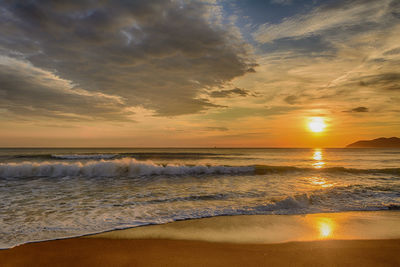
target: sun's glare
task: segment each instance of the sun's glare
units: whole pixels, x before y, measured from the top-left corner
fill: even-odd
[[[326,127],[326,125],[323,118],[321,117],[314,117],[312,118],[311,118],[308,124],[308,126],[311,132],[319,133],[320,132],[324,131],[324,130]]]

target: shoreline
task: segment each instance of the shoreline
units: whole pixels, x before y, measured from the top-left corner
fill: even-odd
[[[35,240],[22,243],[9,247],[1,247],[0,251],[12,249],[19,246],[44,242],[55,241],[79,238],[98,238],[121,239],[153,239],[154,232],[160,231],[161,233],[170,230],[174,230],[181,227],[186,228],[192,224],[197,228],[196,224],[203,224],[207,225],[211,228],[215,228],[215,222],[213,226],[206,221],[211,220],[223,221],[227,220],[231,223],[238,220],[242,225],[241,218],[268,218],[269,221],[271,218],[295,218],[318,217],[322,218],[343,217],[343,215],[352,215],[353,219],[357,219],[357,217],[367,217],[364,215],[372,215],[377,220],[387,219],[387,214],[393,214],[396,221],[400,222],[400,210],[374,210],[372,211],[350,211],[332,212],[318,213],[296,214],[271,214],[259,215],[255,214],[251,215],[219,215],[206,217],[182,219],[177,220],[160,224],[154,223],[132,226],[76,235],[39,240]],[[379,236],[372,238],[360,238],[360,236],[348,238],[325,238],[293,239],[293,237],[286,240],[261,242],[256,240],[255,242],[243,240],[238,243],[258,244],[269,244],[291,242],[326,240],[356,240],[395,239],[400,238],[400,227],[394,234],[391,230],[388,236],[382,236],[382,232]],[[172,235],[158,235],[164,239],[187,240],[195,240],[217,242],[226,242],[235,243],[235,241],[229,240],[209,240],[205,238],[182,236],[178,237],[173,232]],[[247,226],[254,226],[254,220],[248,222]],[[282,220],[277,220],[271,219],[276,223],[282,223]],[[136,234],[145,229],[143,234]],[[310,222],[300,222],[302,223],[310,224]],[[283,225],[284,229],[288,225]],[[346,219],[348,224],[348,216]],[[216,225],[221,224],[217,222]],[[316,218],[312,218],[314,221]]]
[[[220,231],[221,226],[226,220],[231,224],[230,228],[245,227],[247,232],[249,228],[260,224],[259,218],[269,221],[269,227],[274,224],[284,224],[280,226],[286,230],[290,224],[302,224],[298,230],[304,231],[306,228],[313,227],[316,232],[320,231],[315,221],[323,222],[323,226],[328,227],[327,222],[332,225],[337,223],[332,222],[332,218],[337,219],[338,217],[347,224],[353,220],[365,219],[372,216],[374,222],[367,219],[361,225],[364,229],[368,224],[379,222],[382,226],[382,220],[388,219],[388,215],[395,215],[390,217],[400,224],[400,210],[377,210],[375,211],[347,211],[318,213],[296,214],[234,215],[221,215],[197,218],[182,219],[159,224],[154,223],[132,226],[76,235],[39,240],[35,240],[17,244],[11,247],[1,247],[0,251],[12,249],[19,246],[44,242],[57,241],[68,239],[83,238],[129,239],[158,239],[189,240],[236,243],[259,244],[271,244],[293,242],[328,240],[365,240],[388,239],[400,239],[400,227],[394,231],[389,231],[383,236],[381,231],[378,236],[369,234],[365,237],[358,236],[344,237],[343,235],[337,238],[337,233],[334,238],[331,233],[326,237],[317,237],[318,233],[314,233],[313,237],[304,238],[304,232],[300,233],[303,237],[301,239],[297,239],[292,236],[285,240],[280,237],[281,240],[245,240],[242,235],[240,243],[232,239],[229,240],[221,239],[221,237],[211,240],[203,235],[191,235],[186,232],[186,235],[177,235],[177,229],[181,232],[185,229],[191,233],[195,232],[193,228],[199,228],[208,232],[213,231]],[[297,220],[302,217],[306,220]],[[238,232],[230,234],[238,235]],[[243,223],[247,220],[247,225]],[[346,228],[345,231],[350,232]]]
[[[223,216],[177,221],[159,225],[149,225],[105,232],[77,237],[27,243],[10,248],[0,250],[0,261],[3,266],[69,266],[73,265],[96,266],[219,266],[223,265],[246,266],[281,265],[285,266],[302,265],[335,266],[339,265],[378,266],[400,266],[400,211],[366,211],[358,212],[324,213],[300,215],[247,215]]]

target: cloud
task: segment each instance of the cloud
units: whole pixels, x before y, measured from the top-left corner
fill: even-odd
[[[34,68],[53,73],[60,79],[67,81],[88,94],[92,93],[117,96],[124,100],[124,106],[140,106],[154,111],[159,116],[171,116],[195,113],[217,106],[209,101],[199,98],[198,94],[204,89],[220,86],[235,78],[254,71],[255,65],[242,41],[237,35],[221,25],[209,20],[212,4],[199,1],[123,1],[39,1],[9,1],[2,4],[0,11],[0,30],[2,34],[0,41],[0,52],[4,55],[30,62]],[[56,105],[65,106],[60,99],[53,98],[52,110]],[[53,79],[49,79],[47,84],[40,84],[51,91]],[[84,96],[87,109],[92,106],[88,98]],[[10,83],[16,80],[9,82],[7,76],[2,76],[2,83]],[[37,96],[31,93],[31,102],[37,101]],[[31,86],[25,83],[27,95]],[[16,75],[22,70],[15,69]],[[6,87],[3,91],[12,89]]]
[[[271,0],[272,5],[273,4],[288,5],[292,4],[292,0]]]
[[[243,97],[247,96],[251,94],[248,90],[240,88],[235,88],[233,89],[227,90],[211,91],[209,95],[214,98],[224,98],[228,97],[239,96]]]
[[[291,105],[293,105],[297,103],[298,97],[294,95],[290,95],[286,97],[285,96],[284,101]]]
[[[325,31],[334,30],[350,30],[355,26],[361,27],[370,26],[382,19],[388,13],[385,11],[392,8],[391,4],[392,0],[372,1],[374,0],[360,0],[358,1],[335,1],[329,4],[320,6],[316,8],[309,13],[305,14],[300,14],[293,17],[285,18],[281,23],[275,24],[266,23],[259,26],[257,30],[253,34],[254,39],[260,43],[268,43],[278,39],[287,38],[303,38],[318,34]]]
[[[246,117],[263,117],[263,118],[283,115],[288,113],[294,111],[298,110],[300,108],[289,106],[258,106],[254,107],[248,106],[250,107],[235,107],[223,109],[216,111],[216,112],[205,115],[205,118],[220,121],[227,121],[227,122],[235,120],[240,120]]]
[[[275,40],[271,43],[268,43],[260,45],[259,48],[263,53],[271,53],[285,51],[290,51],[299,55],[307,54],[314,55],[329,51],[329,52],[333,53],[337,50],[331,43],[324,39],[320,36],[309,36],[299,39],[295,39],[287,37]]]
[[[323,109],[327,112],[335,113],[346,109],[349,103],[363,103],[368,109],[381,114],[394,108],[396,102],[391,99],[398,93],[400,86],[399,76],[400,72],[399,31],[399,19],[392,14],[400,11],[400,2],[392,0],[375,1],[359,0],[355,1],[339,0],[320,5],[306,13],[302,11],[277,23],[263,24],[253,33],[253,37],[258,41],[257,50],[260,55],[259,66],[251,81],[243,77],[249,84],[241,83],[251,90],[257,90],[267,97],[260,99],[267,105],[295,105],[296,108],[308,111]]]
[[[388,56],[392,55],[396,55],[400,54],[400,47],[396,47],[398,48],[391,49],[383,53],[383,55],[387,56],[390,55]]]
[[[358,113],[362,113],[369,112],[369,109],[367,107],[359,106],[361,107],[357,107],[343,112]]]
[[[53,117],[71,120],[89,120],[94,119],[117,120],[129,120],[129,117],[132,113],[127,110],[123,99],[118,96],[91,91],[87,91],[75,86],[69,81],[61,78],[51,72],[40,69],[35,67],[29,62],[8,57],[0,56],[0,81],[2,81],[0,89],[0,107],[15,115],[41,117]]]
[[[359,85],[361,86],[374,87],[378,89],[391,90],[400,90],[400,72],[388,72],[390,73],[385,73],[372,75],[364,76],[360,78],[359,79]]]

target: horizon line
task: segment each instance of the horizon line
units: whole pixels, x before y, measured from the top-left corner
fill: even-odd
[[[75,146],[68,147],[48,146],[50,147],[42,146],[44,147],[38,146],[33,146],[23,147],[11,146],[9,147],[0,147],[0,149],[328,149],[349,148],[345,146],[343,147],[287,147],[281,146],[283,147],[275,146],[277,147],[272,146],[264,147],[240,147],[220,146],[222,147],[217,146],[197,147],[193,146],[183,147],[178,146],[154,147],[147,147],[145,146],[141,147],[117,146],[113,147],[113,146],[100,147],[93,146],[87,147],[81,146],[83,147]]]

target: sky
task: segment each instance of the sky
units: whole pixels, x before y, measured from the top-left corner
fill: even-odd
[[[0,147],[342,147],[357,140],[396,136],[400,133],[400,2],[396,0],[262,0],[206,0],[200,1],[168,0],[81,0],[61,1],[39,0],[14,1],[0,0]],[[312,133],[306,124],[315,117],[322,118],[326,125],[324,132]]]

